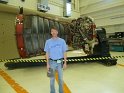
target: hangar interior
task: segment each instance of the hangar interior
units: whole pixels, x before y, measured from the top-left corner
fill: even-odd
[[[26,59],[32,60],[37,59],[45,59],[44,54],[42,49],[44,45],[46,39],[50,38],[49,31],[50,25],[45,25],[49,22],[52,26],[53,23],[61,29],[60,35],[65,39],[69,38],[68,34],[64,34],[68,31],[68,29],[64,30],[66,24],[71,23],[71,21],[77,19],[81,17],[87,16],[91,18],[95,24],[97,28],[104,28],[106,31],[106,39],[109,45],[109,52],[111,56],[117,59],[117,64],[112,66],[108,66],[100,64],[99,65],[96,59],[96,62],[88,62],[88,59],[84,62],[79,62],[79,63],[75,60],[74,64],[68,64],[67,68],[63,71],[64,75],[64,85],[65,89],[64,93],[92,93],[90,92],[99,93],[123,93],[124,89],[123,83],[124,77],[123,73],[124,65],[123,60],[124,62],[124,0],[0,0],[0,93],[39,93],[43,92],[45,93],[49,93],[50,89],[49,88],[49,78],[46,77],[46,66],[30,67],[18,68],[11,70],[4,66],[8,59],[21,59],[18,44],[21,42],[17,42],[17,37],[21,36],[17,32],[17,16],[21,11],[24,16],[24,27],[23,27],[25,35],[23,35],[23,39],[29,41],[25,43],[26,50],[27,48],[26,52],[29,56]],[[88,56],[83,50],[78,48],[74,49],[71,45],[68,45],[69,49],[67,53],[67,57]],[[32,43],[37,39],[31,39],[38,37],[36,36],[46,38],[43,40],[38,38],[42,43]],[[42,25],[45,30],[43,31],[47,33],[37,32],[37,28],[42,30]],[[36,26],[35,30],[31,30],[32,35],[29,35],[32,26]],[[56,93],[58,93],[58,85],[56,81]],[[36,52],[38,48],[40,51]],[[42,22],[43,19],[43,24]],[[42,47],[37,47],[40,46]],[[33,53],[32,51],[33,48]],[[102,49],[105,50],[107,49]]]

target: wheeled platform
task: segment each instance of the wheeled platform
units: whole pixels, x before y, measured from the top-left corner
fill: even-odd
[[[67,60],[68,65],[69,64],[73,63],[77,63],[92,62],[97,62],[102,64],[106,66],[112,66],[117,64],[117,59],[113,58],[109,56],[104,56],[104,57],[96,55],[92,56],[84,56],[72,57],[68,57]],[[7,60],[9,61],[4,64],[6,68],[7,67],[9,69],[13,69],[17,68],[28,67],[38,66],[42,66],[46,65],[46,60],[44,59],[31,59],[33,60],[29,59],[26,60],[22,59],[24,60],[19,59],[21,60],[17,59],[19,60],[15,59],[11,59],[13,60]]]

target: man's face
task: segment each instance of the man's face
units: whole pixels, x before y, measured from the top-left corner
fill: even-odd
[[[57,37],[58,33],[58,31],[54,29],[51,29],[52,38],[53,37]]]

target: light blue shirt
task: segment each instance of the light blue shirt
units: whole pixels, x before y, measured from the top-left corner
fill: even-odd
[[[49,54],[49,58],[53,59],[54,60],[59,59],[64,57],[64,51],[65,53],[68,49],[64,39],[60,38],[55,39],[51,38],[52,39],[49,39],[46,41],[44,51],[48,53]]]

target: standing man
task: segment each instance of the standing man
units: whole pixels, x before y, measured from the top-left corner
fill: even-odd
[[[59,93],[64,93],[63,90],[63,69],[61,68],[66,68],[67,66],[66,60],[67,56],[66,52],[67,50],[67,46],[64,39],[58,37],[58,29],[56,27],[52,27],[51,29],[51,33],[52,37],[46,41],[44,51],[46,52],[47,68],[48,72],[50,67],[53,71],[54,73],[54,75],[56,70],[58,72],[59,88]],[[55,93],[55,75],[53,77],[50,77],[50,93]],[[64,58],[64,62],[63,64],[63,60]]]

